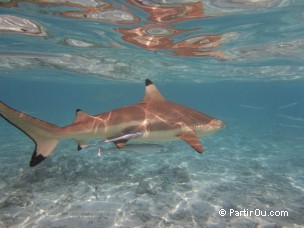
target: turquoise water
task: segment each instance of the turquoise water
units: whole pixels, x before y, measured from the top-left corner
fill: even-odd
[[[200,155],[182,141],[146,144],[136,149],[115,149],[107,144],[102,157],[98,157],[96,147],[78,152],[76,142],[63,140],[49,158],[31,169],[28,165],[35,145],[27,136],[0,117],[0,227],[304,227],[304,76],[303,72],[304,48],[304,2],[293,0],[269,0],[241,1],[237,0],[175,1],[109,1],[55,1],[23,1],[0,1],[0,100],[30,115],[61,126],[67,125],[74,121],[76,109],[80,108],[90,114],[95,114],[137,102],[144,97],[144,79],[150,78],[167,99],[193,108],[222,120],[228,127],[213,135],[200,138],[205,150],[204,154]],[[220,216],[221,208],[227,212],[224,216]]]

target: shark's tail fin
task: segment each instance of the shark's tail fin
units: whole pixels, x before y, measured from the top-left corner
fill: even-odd
[[[43,121],[32,117],[23,113],[13,109],[0,101],[0,115],[9,122],[18,128],[31,138],[35,142],[36,146],[34,151],[30,162],[30,166],[32,167],[38,164],[46,158],[54,150],[60,139],[61,133],[61,128],[57,126]]]

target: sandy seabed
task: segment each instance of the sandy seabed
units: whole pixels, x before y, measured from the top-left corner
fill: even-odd
[[[62,142],[54,153],[41,164],[33,168],[27,168],[33,143],[16,130],[5,125],[8,134],[1,133],[1,142],[0,223],[2,227],[258,227],[301,227],[304,223],[304,201],[303,156],[300,152],[304,146],[297,138],[284,140],[275,137],[269,138],[270,132],[266,129],[255,135],[246,134],[246,127],[238,129],[229,128],[213,136],[204,138],[206,152],[202,155],[198,154],[182,141],[160,144],[156,147],[148,147],[142,151],[104,150],[102,157],[97,157],[97,148],[91,148],[76,153],[76,145],[70,141]],[[228,212],[223,216],[219,216],[220,208]],[[287,214],[278,214],[278,211],[287,211]],[[276,216],[269,216],[272,211],[276,212]],[[254,211],[251,217],[249,211]],[[231,209],[236,212],[230,214]]]

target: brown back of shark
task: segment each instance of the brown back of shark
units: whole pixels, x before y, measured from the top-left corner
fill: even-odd
[[[31,167],[37,165],[52,153],[59,141],[66,139],[74,139],[78,144],[78,150],[86,147],[92,139],[100,138],[113,143],[119,148],[123,148],[128,141],[150,142],[171,141],[181,139],[187,143],[199,153],[203,153],[203,147],[198,137],[210,134],[219,130],[225,126],[223,122],[190,108],[166,100],[159,92],[151,80],[145,80],[146,92],[144,97],[139,103],[123,107],[107,112],[92,116],[78,109],[76,112],[76,118],[73,124],[64,127],[60,127],[35,118],[13,109],[0,101],[0,115],[9,122],[21,130],[34,141],[36,146],[30,162]]]

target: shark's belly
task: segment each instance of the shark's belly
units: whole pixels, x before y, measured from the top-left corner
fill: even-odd
[[[143,137],[135,139],[134,141],[151,142],[160,142],[173,141],[178,140],[177,135],[181,134],[180,131],[181,133],[180,129],[173,129],[169,130],[164,130],[160,132],[158,131],[150,131],[143,135]]]
[[[112,138],[125,135],[130,134],[142,133],[142,136],[135,138],[130,139],[133,141],[149,142],[166,141],[171,141],[179,139],[175,136],[181,134],[181,129],[173,129],[157,131],[150,130],[148,126],[144,126],[143,124],[141,125],[132,125],[126,126],[123,128],[115,127],[106,131],[104,138]]]

